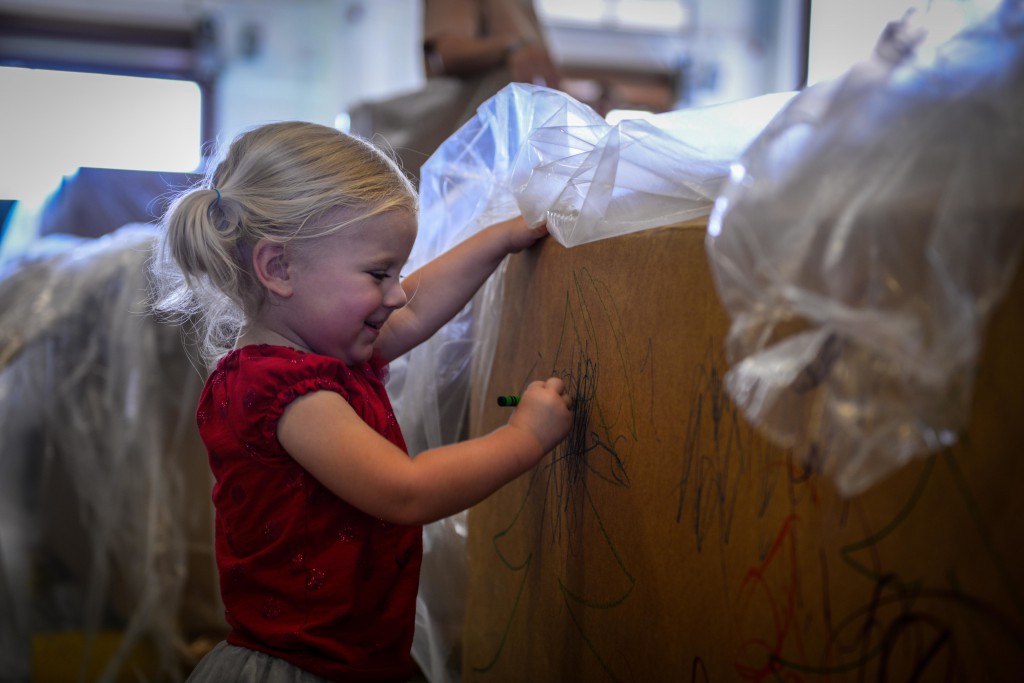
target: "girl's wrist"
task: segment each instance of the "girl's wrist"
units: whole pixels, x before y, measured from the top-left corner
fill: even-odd
[[[503,241],[505,255],[515,253],[523,248],[517,245],[516,234],[517,233],[515,221],[510,221],[505,224],[504,238]]]
[[[506,446],[507,451],[520,471],[525,471],[532,467],[548,452],[535,434],[530,430],[511,423],[507,423],[496,430],[495,434],[499,434]]]
[[[515,252],[515,238],[514,221],[504,221],[492,225],[486,228],[483,232],[490,232],[490,240],[496,251],[494,255],[497,261],[499,261],[509,254]]]

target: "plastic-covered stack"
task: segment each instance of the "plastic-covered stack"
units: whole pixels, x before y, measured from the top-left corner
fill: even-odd
[[[97,239],[54,239],[30,258],[13,262],[0,281],[0,429],[5,443],[0,455],[0,670],[13,680],[30,680],[32,640],[50,633],[78,633],[83,652],[61,652],[73,670],[100,659],[95,650],[99,633],[115,633],[117,644],[96,680],[116,680],[139,646],[154,654],[145,671],[157,680],[180,680],[190,639],[200,631],[214,637],[222,620],[216,598],[212,547],[196,542],[211,537],[205,457],[194,427],[194,411],[203,376],[188,364],[180,329],[160,324],[147,314],[148,283],[146,267],[154,237],[153,228],[136,224]],[[205,581],[205,592],[194,590]]]
[[[1024,4],[1008,0],[989,18],[936,47],[933,58],[923,59],[923,35],[907,17],[886,27],[873,55],[836,81],[809,88],[794,98],[735,165],[710,220],[707,247],[720,296],[732,319],[727,348],[732,367],[725,379],[728,391],[754,426],[803,458],[809,468],[826,473],[846,496],[856,494],[904,463],[953,442],[966,423],[972,390],[972,376],[985,322],[1016,272],[1024,239],[1024,125]]]

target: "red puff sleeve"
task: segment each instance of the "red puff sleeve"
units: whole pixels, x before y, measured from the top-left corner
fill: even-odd
[[[361,418],[377,431],[404,450],[405,444],[384,387],[388,366],[384,359],[374,356],[369,362],[352,367],[347,366],[336,359],[277,346],[262,345],[246,347],[231,353],[223,359],[208,383],[209,402],[213,412],[223,415],[235,438],[246,444],[253,458],[288,458],[276,437],[277,422],[289,404],[302,395],[322,390],[333,391],[346,399]]]

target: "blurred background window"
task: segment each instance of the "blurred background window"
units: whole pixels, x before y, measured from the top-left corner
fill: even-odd
[[[197,83],[191,81],[0,66],[0,92],[4,93],[3,124],[0,128],[0,149],[4,150],[0,166],[0,199],[35,199],[52,189],[62,176],[74,173],[80,166],[117,169],[191,172],[201,165],[202,97]]]

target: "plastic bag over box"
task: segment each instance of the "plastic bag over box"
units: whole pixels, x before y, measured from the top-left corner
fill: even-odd
[[[906,18],[887,27],[870,58],[836,81],[807,89],[792,100],[737,162],[710,218],[707,248],[721,300],[733,319],[726,351],[734,364],[726,377],[727,389],[750,421],[783,446],[792,447],[809,467],[829,474],[844,494],[858,493],[901,464],[953,442],[968,416],[973,367],[985,321],[1015,273],[1024,239],[1024,118],[1024,5],[1007,1],[990,18],[941,45],[927,64],[915,54],[921,37]]]
[[[626,120],[614,126],[567,94],[539,86],[512,83],[482,105],[476,116],[450,137],[422,167],[419,233],[407,270],[414,270],[490,224],[522,214],[532,225],[546,220],[553,238],[568,247],[707,215],[735,160],[793,93],[774,94],[728,104],[666,113],[643,120]],[[467,371],[471,356],[486,363],[489,341],[470,333],[473,311],[500,311],[499,271],[473,302],[428,342],[393,366],[390,390],[400,415],[405,402],[408,423],[402,423],[412,453],[457,439],[445,426],[461,429],[465,395],[451,408],[443,398],[446,386]]]

